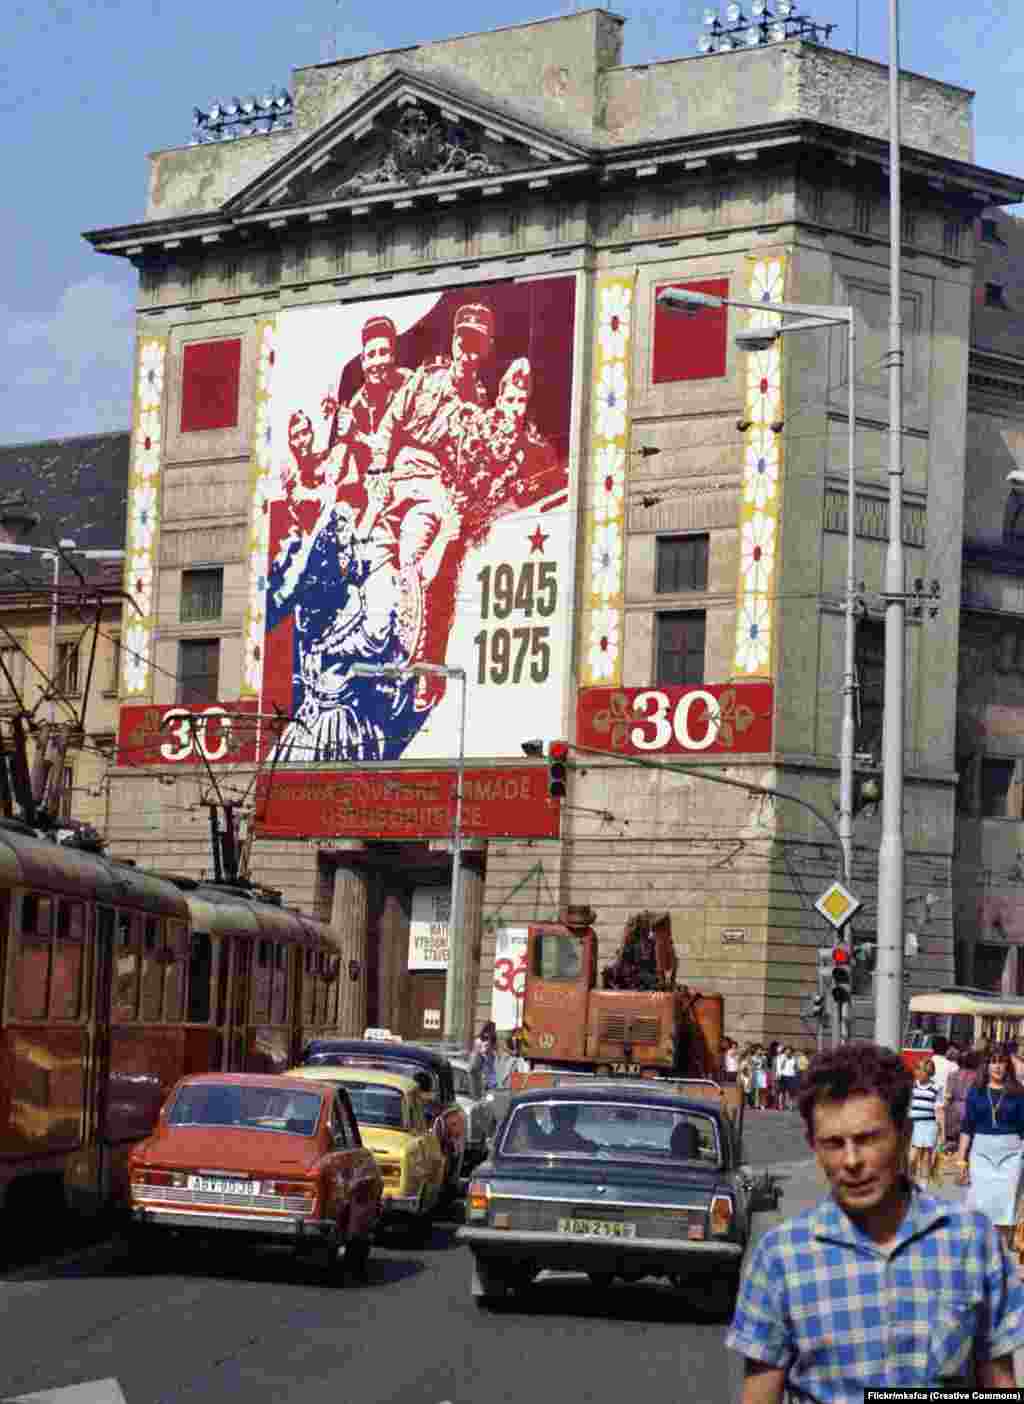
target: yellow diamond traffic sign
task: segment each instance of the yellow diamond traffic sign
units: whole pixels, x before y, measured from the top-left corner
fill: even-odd
[[[814,904],[816,908],[836,930],[842,928],[863,904],[838,880],[830,885]]]

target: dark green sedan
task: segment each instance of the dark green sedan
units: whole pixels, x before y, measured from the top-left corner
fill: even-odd
[[[475,1173],[467,1196],[466,1224],[457,1235],[473,1252],[472,1294],[483,1309],[527,1285],[542,1271],[585,1272],[596,1286],[608,1287],[617,1277],[631,1283],[650,1276],[666,1278],[678,1287],[699,1285],[724,1307],[734,1299],[750,1229],[750,1216],[756,1209],[774,1207],[776,1193],[769,1178],[756,1182],[739,1162],[739,1149],[731,1122],[714,1103],[686,1099],[655,1084],[596,1082],[528,1091],[514,1098],[495,1137],[489,1158]]]

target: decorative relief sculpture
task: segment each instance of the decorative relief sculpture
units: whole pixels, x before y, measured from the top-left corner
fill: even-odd
[[[464,125],[448,120],[417,103],[405,107],[389,132],[387,151],[377,165],[352,177],[331,191],[335,197],[378,188],[415,186],[424,183],[498,174],[502,168],[488,158],[479,148],[478,139]]]

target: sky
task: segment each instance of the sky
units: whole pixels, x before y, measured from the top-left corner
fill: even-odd
[[[190,142],[193,107],[291,82],[293,67],[533,20],[578,7],[549,0],[447,0],[432,31],[424,30],[421,6],[398,0],[376,12],[379,24],[368,27],[371,11],[342,0],[5,0],[0,9],[0,117],[6,119],[3,195],[5,337],[0,352],[0,443],[18,443],[126,428],[129,422],[135,271],[126,261],[95,254],[80,233],[143,218],[149,152]],[[901,67],[975,90],[975,159],[981,166],[1024,176],[1024,153],[1014,154],[1019,85],[1024,74],[1024,11],[1002,0],[966,12],[951,0],[902,0]],[[705,1],[685,0],[666,9],[629,0],[613,8],[625,18],[624,63],[641,63],[693,54]],[[817,21],[839,24],[831,44],[887,61],[887,0],[814,0],[806,12]]]

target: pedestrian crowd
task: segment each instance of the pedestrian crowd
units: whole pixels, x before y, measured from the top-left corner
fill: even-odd
[[[756,1110],[791,1110],[795,1103],[796,1089],[809,1064],[809,1057],[805,1051],[774,1041],[766,1046],[760,1043],[750,1043],[741,1050],[735,1040],[724,1038],[721,1049],[724,1081],[741,1086],[747,1106]]]

